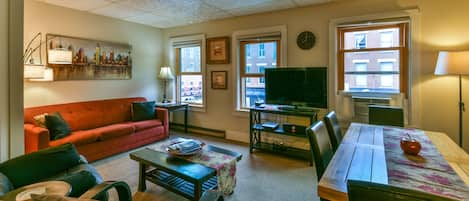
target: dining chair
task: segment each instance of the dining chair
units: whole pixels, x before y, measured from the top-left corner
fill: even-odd
[[[341,142],[343,137],[342,134],[337,117],[336,113],[333,111],[330,112],[324,116],[324,121],[326,125],[329,136],[334,152],[336,151]]]
[[[333,156],[334,152],[332,147],[328,133],[324,123],[321,121],[317,121],[311,126],[306,130],[309,138],[312,155],[314,159],[317,176],[318,181],[319,181]]]
[[[403,109],[399,107],[390,106],[376,105],[370,105],[368,106],[369,114],[369,122],[370,124],[381,125],[386,125],[393,126],[404,127],[404,116]]]
[[[349,201],[374,201],[378,200],[383,201],[406,201],[410,200],[413,201],[454,201],[453,199],[441,196],[420,191],[402,188],[400,187],[381,184],[364,181],[352,180],[347,180],[348,198]]]

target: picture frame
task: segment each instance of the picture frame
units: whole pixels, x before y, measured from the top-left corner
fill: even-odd
[[[206,48],[207,64],[229,64],[230,62],[230,38],[227,36],[223,37],[208,38],[206,41]]]
[[[227,71],[212,71],[211,74],[211,88],[214,89],[227,89]]]

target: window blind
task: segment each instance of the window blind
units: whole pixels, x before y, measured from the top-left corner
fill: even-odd
[[[255,34],[247,35],[243,35],[236,37],[239,39],[237,40],[243,42],[260,41],[265,41],[280,40],[281,38],[281,32],[272,32],[270,33]]]
[[[201,46],[202,42],[201,40],[190,40],[186,41],[181,41],[173,42],[172,44],[173,48],[181,48],[188,47]]]
[[[388,25],[404,23],[409,23],[410,21],[411,20],[407,17],[402,17],[400,18],[391,18],[372,20],[364,21],[360,21],[349,23],[351,22],[337,25],[338,29],[339,28],[356,27],[359,26],[363,27],[364,26],[371,26],[384,25]]]

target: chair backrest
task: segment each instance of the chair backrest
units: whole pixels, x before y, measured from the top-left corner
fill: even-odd
[[[404,118],[403,109],[398,107],[389,106],[375,105],[370,105],[368,106],[369,110],[369,122],[370,124],[383,125],[396,126],[400,127],[404,127]]]
[[[377,200],[384,201],[444,201],[453,201],[455,200],[446,197],[442,197],[438,195],[430,194],[425,192],[407,189],[401,188],[399,187],[380,184],[363,181],[351,180],[347,180],[348,196],[348,201],[373,201]]]
[[[321,178],[327,166],[332,158],[334,153],[330,140],[326,127],[322,121],[318,121],[308,128],[307,129],[307,134],[309,138],[312,153],[312,157],[314,158],[318,180]]]
[[[325,115],[324,119],[330,139],[334,152],[336,151],[341,142],[343,137],[336,114],[334,111],[332,111]]]

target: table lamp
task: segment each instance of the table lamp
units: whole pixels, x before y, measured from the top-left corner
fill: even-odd
[[[164,91],[162,103],[167,103],[171,102],[167,99],[166,92],[166,86],[168,81],[174,79],[174,77],[172,73],[171,72],[171,68],[169,67],[161,67],[160,72],[158,78],[163,80],[164,82],[164,87],[163,91]]]
[[[439,51],[438,58],[434,74],[437,75],[459,75],[459,146],[462,147],[463,145],[463,113],[465,110],[465,106],[462,100],[462,75],[469,75],[469,51]]]

